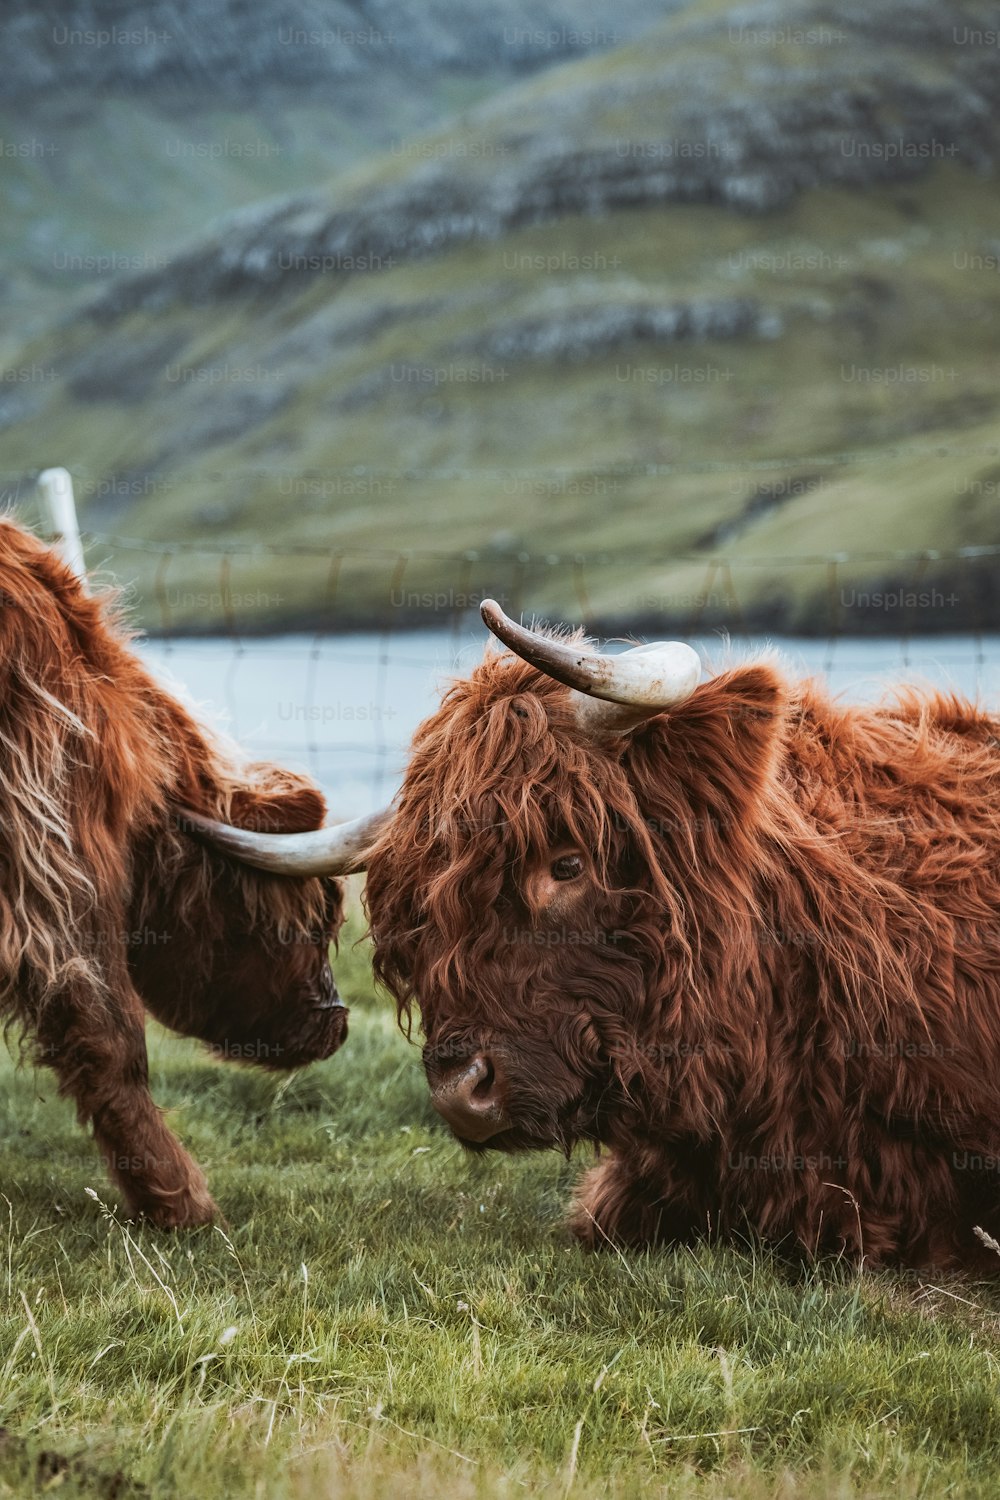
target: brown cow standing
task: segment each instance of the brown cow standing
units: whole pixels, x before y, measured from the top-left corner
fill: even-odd
[[[370,858],[367,893],[379,974],[406,1014],[417,1004],[426,1036],[425,1064],[436,1107],[467,1146],[508,1150],[597,1142],[606,1154],[580,1186],[572,1225],[585,1244],[637,1244],[743,1231],[877,1262],[972,1264],[982,1253],[973,1226],[998,1232],[1000,1201],[1000,720],[955,698],[909,691],[876,708],[837,705],[818,683],[794,683],[770,660],[734,668],[698,685],[697,661],[686,647],[643,648],[615,657],[595,656],[581,639],[532,634],[484,604],[486,622],[518,655],[492,653],[419,729],[394,819]]]
[[[89,597],[56,553],[8,521],[0,524],[0,1017],[18,1025],[93,1131],[110,1173],[131,1207],[165,1228],[201,1224],[215,1212],[202,1174],[165,1125],[148,1091],[144,1006],[166,1025],[209,1042],[218,1055],[284,1069],[330,1055],[345,1037],[347,1011],[338,1000],[327,950],[341,923],[341,888],[335,880],[259,873],[204,846],[186,831],[179,807],[255,830],[213,829],[242,858],[248,845],[274,870],[288,868],[269,853],[268,831],[316,830],[325,815],[322,795],[306,780],[269,765],[244,766],[159,685],[133,653],[107,604]],[[350,868],[361,827],[306,835],[326,847],[325,870]]]

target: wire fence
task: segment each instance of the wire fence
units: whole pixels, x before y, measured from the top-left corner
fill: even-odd
[[[1000,635],[996,630],[1000,546],[749,556],[714,549],[686,554],[608,548],[535,553],[519,550],[312,546],[235,540],[162,541],[85,530],[80,540],[88,574],[122,587],[130,610],[148,632],[140,648],[155,670],[202,705],[254,754],[307,769],[326,788],[334,814],[352,815],[385,800],[399,779],[412,731],[436,702],[443,682],[478,662],[487,638],[477,608],[491,594],[513,615],[583,624],[595,634],[685,638],[700,648],[709,663],[747,653],[764,639],[782,646],[796,671],[824,674],[834,689],[853,697],[873,697],[894,681],[921,680],[1000,704]],[[809,634],[782,630],[791,597]],[[50,508],[43,530],[65,537],[73,521],[57,522]]]

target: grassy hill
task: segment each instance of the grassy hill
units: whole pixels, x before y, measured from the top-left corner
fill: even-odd
[[[360,0],[10,0],[0,14],[0,163],[5,188],[0,232],[0,359],[12,356],[26,336],[116,280],[141,271],[159,273],[181,243],[229,213],[271,198],[304,192],[334,173],[437,125],[520,76],[612,45],[648,25],[681,0],[620,0],[611,28],[597,0],[498,0],[487,14],[473,14],[457,0],[382,0],[375,11]]]
[[[92,555],[135,581],[148,622],[197,627],[219,622],[220,561],[183,552],[169,567],[185,588],[167,623],[155,606],[161,554],[116,550],[109,536],[240,551],[221,577],[250,628],[321,619],[350,624],[418,619],[491,589],[519,606],[615,625],[754,623],[801,630],[996,627],[1000,475],[997,414],[1000,210],[992,176],[1000,79],[987,35],[1000,6],[836,3],[739,6],[700,0],[634,42],[510,85],[466,110],[451,129],[407,139],[293,199],[252,206],[159,266],[110,281],[93,304],[21,348],[16,364],[50,373],[0,396],[0,468],[29,506],[31,473],[59,461],[75,472],[84,524],[101,536]],[[902,589],[915,596],[900,609],[858,597]]]
[[[264,114],[245,100],[215,101],[188,98],[96,97],[79,88],[34,100],[27,111],[22,101],[0,100],[0,149],[4,154],[4,212],[0,226],[0,310],[0,353],[13,364],[26,334],[46,328],[72,308],[82,306],[111,282],[136,272],[162,270],[181,243],[224,214],[302,189],[373,150],[447,115],[457,102],[484,92],[474,81],[405,87],[397,80],[378,92],[383,106],[370,120],[358,107],[358,84],[342,84],[331,101],[289,97],[280,90]]]

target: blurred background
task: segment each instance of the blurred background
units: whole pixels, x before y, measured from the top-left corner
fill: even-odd
[[[856,694],[905,674],[999,694],[1000,374],[1000,5],[964,0],[750,0],[497,0],[487,9],[450,0],[151,0],[7,0],[0,23],[0,309],[0,479],[8,510],[40,526],[35,477],[57,463],[72,472],[90,569],[122,587],[155,665],[222,710],[249,747],[313,769],[345,815],[392,790],[411,729],[432,703],[443,673],[472,665],[483,648],[477,603],[491,593],[512,613],[582,622],[599,635],[686,636],[721,655],[723,636],[778,639],[798,663]]]

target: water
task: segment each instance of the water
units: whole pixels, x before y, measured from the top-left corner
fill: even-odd
[[[390,798],[405,766],[406,749],[415,727],[436,704],[449,677],[466,674],[483,656],[485,629],[471,626],[466,632],[441,630],[320,637],[288,635],[238,643],[222,638],[146,642],[141,653],[157,673],[182,686],[212,720],[223,725],[252,755],[310,772],[326,790],[333,817],[351,817],[370,810]],[[954,635],[901,639],[816,641],[797,638],[732,638],[730,652],[741,659],[765,645],[777,646],[795,674],[824,674],[833,690],[851,700],[872,700],[889,686],[906,681],[931,683],[1000,707],[1000,636]],[[693,642],[717,665],[725,654],[719,638]]]

